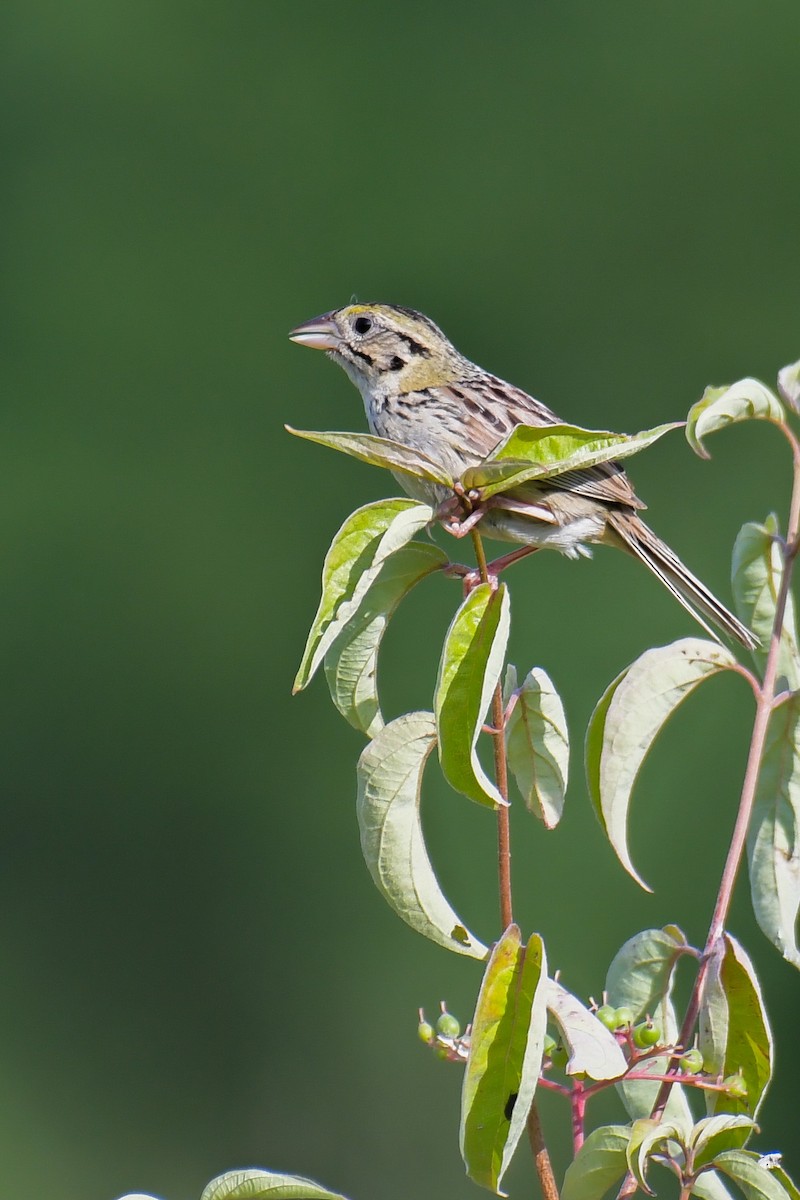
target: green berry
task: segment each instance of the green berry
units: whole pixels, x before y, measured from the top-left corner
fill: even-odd
[[[434,1051],[436,1057],[443,1061],[448,1061],[450,1057],[450,1053],[447,1047],[443,1045],[437,1045]]]
[[[626,1028],[632,1026],[634,1019],[634,1011],[627,1006],[620,1006],[615,1010],[616,1020],[615,1029]]]
[[[703,1069],[704,1061],[701,1051],[696,1047],[686,1050],[686,1053],[680,1058],[680,1065],[683,1071],[692,1074],[700,1073]]]
[[[420,1040],[427,1044],[431,1044],[435,1038],[435,1032],[432,1026],[427,1021],[420,1021],[417,1032]]]
[[[740,1072],[722,1079],[722,1086],[731,1097],[745,1099],[748,1093],[746,1082]]]
[[[553,1049],[550,1055],[551,1061],[554,1067],[561,1069],[566,1067],[568,1060],[568,1053],[566,1048],[562,1043],[558,1043]]]
[[[461,1032],[461,1027],[458,1019],[448,1012],[443,1010],[437,1021],[436,1030],[441,1036],[451,1039],[457,1038]]]
[[[605,1027],[611,1031],[615,1030],[618,1026],[617,1010],[613,1005],[605,1004],[598,1008],[595,1014],[597,1018]]]
[[[634,1027],[633,1032],[633,1041],[635,1046],[641,1049],[648,1049],[656,1045],[660,1042],[662,1036],[661,1031],[653,1022],[648,1020]]]

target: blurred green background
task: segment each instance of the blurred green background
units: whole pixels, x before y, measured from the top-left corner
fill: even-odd
[[[397,490],[387,475],[286,436],[282,427],[363,428],[360,399],[341,371],[287,341],[290,326],[351,298],[391,300],[427,311],[466,353],[582,425],[633,430],[683,416],[705,386],[752,374],[768,380],[800,354],[797,308],[800,251],[796,0],[661,5],[632,0],[443,4],[230,0],[224,3],[23,0],[3,8],[3,402],[0,453],[3,798],[0,820],[0,1131],[5,1195],[106,1200],[133,1189],[188,1200],[218,1171],[253,1164],[312,1175],[358,1199],[478,1195],[463,1175],[456,1142],[459,1070],[438,1064],[415,1043],[415,1008],[446,998],[467,1019],[480,969],[419,940],[380,901],[361,861],[354,816],[354,765],[363,741],[333,712],[322,680],[293,700],[290,685],[317,599],[321,560],[332,533],[352,507]],[[551,963],[575,991],[597,994],[616,947],[637,929],[674,920],[703,939],[738,795],[752,707],[735,678],[711,681],[664,733],[635,793],[634,857],[656,894],[643,896],[615,862],[588,807],[579,755],[585,723],[604,685],[645,647],[696,631],[681,609],[638,564],[601,549],[590,565],[544,555],[512,573],[514,661],[545,666],[563,692],[575,739],[573,782],[563,827],[548,837],[522,812],[514,812],[516,899],[521,923],[546,935]],[[774,430],[753,424],[715,438],[713,462],[702,464],[674,434],[632,464],[654,527],[725,597],[731,543],[741,523],[787,507],[789,456]],[[480,937],[497,933],[491,817],[446,792],[431,770],[423,817],[449,897]],[[798,978],[756,930],[743,887],[731,923],[763,971],[780,1063],[758,1145],[796,1157]],[[456,584],[435,579],[411,596],[387,637],[383,670],[387,712],[429,706],[439,644],[459,594]],[[558,1170],[567,1162],[566,1111],[544,1103]],[[530,1164],[523,1152],[508,1178],[512,1195],[530,1195]]]

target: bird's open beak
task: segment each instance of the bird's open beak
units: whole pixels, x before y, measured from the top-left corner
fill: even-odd
[[[290,339],[302,345],[323,350],[332,350],[338,347],[340,338],[330,314],[323,314],[293,329],[289,335]]]

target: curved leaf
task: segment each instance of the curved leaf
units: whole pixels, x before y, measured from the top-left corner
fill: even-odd
[[[627,1161],[626,1154],[631,1132],[630,1127],[623,1125],[610,1125],[597,1128],[588,1136],[566,1170],[560,1200],[601,1200],[613,1185],[627,1174]]]
[[[301,1177],[255,1169],[245,1169],[226,1172],[212,1180],[203,1191],[201,1200],[346,1200],[339,1193],[335,1193],[310,1180]]]
[[[748,955],[730,934],[724,934],[719,947],[711,957],[699,1015],[699,1046],[703,1054],[707,1072],[725,1077],[741,1070],[747,1089],[747,1097],[737,1098],[726,1093],[706,1092],[708,1113],[729,1112],[756,1116],[772,1075],[773,1042],[757,978]]]
[[[422,452],[401,443],[374,435],[355,432],[331,432],[299,430],[285,424],[286,430],[293,435],[339,451],[364,462],[452,488],[454,481],[442,467]]]
[[[412,542],[393,553],[385,562],[359,603],[357,610],[338,635],[324,658],[327,682],[335,706],[352,726],[369,736],[374,736],[383,726],[377,690],[377,659],[381,641],[389,621],[400,602],[422,578],[445,565],[448,560],[443,550],[431,543]]]
[[[556,826],[562,814],[568,777],[569,755],[569,740],[565,714],[561,699],[547,673],[542,668],[534,668],[524,680],[506,726],[507,761],[528,809],[550,829]],[[517,691],[515,668],[508,666],[505,693]]]
[[[759,926],[788,962],[800,969],[800,954],[795,933],[800,903],[800,695],[794,695],[771,714],[761,763],[753,812],[748,831],[748,862],[753,909]]]
[[[609,1003],[616,1007],[630,1007],[635,1022],[654,1012],[663,999],[670,996],[674,969],[679,957],[687,950],[687,943],[681,931],[673,925],[662,929],[649,929],[634,935],[620,948],[608,969],[605,987]]]
[[[350,515],[335,536],[324,561],[322,577],[322,597],[308,637],[301,664],[293,685],[293,692],[303,689],[312,678],[331,645],[358,608],[361,601],[390,555],[407,543],[433,519],[433,509],[408,499],[389,499],[366,505]]]
[[[422,777],[426,761],[436,742],[436,733],[432,713],[419,712],[404,715],[383,728],[361,754],[357,767],[358,785],[357,813],[363,854],[374,883],[391,907],[409,926],[438,944],[456,952],[481,959],[488,953],[487,948],[470,934],[442,894],[425,847],[420,823],[419,804]]]
[[[701,1119],[691,1132],[687,1147],[691,1153],[694,1170],[711,1164],[718,1154],[727,1150],[744,1148],[752,1133],[757,1130],[754,1120],[745,1114],[726,1114]]]
[[[644,759],[658,733],[677,707],[703,679],[735,665],[736,660],[729,650],[717,644],[695,638],[685,638],[666,646],[648,650],[610,684],[594,711],[587,730],[585,753],[589,793],[607,837],[625,869],[645,890],[651,890],[633,867],[627,844],[627,817],[632,787]]]
[[[434,703],[439,743],[439,756],[444,775],[455,789],[478,803],[494,807],[507,803],[483,769],[477,755],[476,746],[484,718],[502,670],[510,623],[508,591],[503,583],[495,590],[488,584],[481,584],[468,595],[457,612],[446,636],[440,664]]]
[[[700,457],[709,459],[710,455],[703,444],[703,438],[731,424],[750,419],[764,419],[779,424],[785,423],[785,415],[782,405],[773,392],[757,379],[746,378],[726,387],[707,387],[702,398],[693,405],[689,412],[686,425],[686,436],[690,445]]]
[[[622,1075],[627,1067],[626,1059],[615,1037],[590,1010],[557,981],[549,981],[547,1003],[549,1012],[558,1028],[563,1042],[568,1051],[568,1060],[565,1070],[568,1075],[585,1073],[592,1079],[597,1081],[615,1079]]]
[[[778,373],[778,391],[783,400],[796,412],[800,412],[800,360],[782,368]]]
[[[540,1073],[546,1025],[547,966],[543,941],[535,934],[523,948],[518,927],[511,924],[495,946],[487,964],[476,1007],[462,1092],[460,1144],[468,1175],[478,1184],[496,1192],[524,1129]]]
[[[783,557],[778,543],[779,531],[777,519],[771,514],[763,525],[748,523],[743,526],[736,538],[732,559],[732,585],[736,611],[742,620],[757,636],[761,643],[752,652],[762,674],[764,670],[773,628],[777,598],[783,571]],[[800,664],[793,598],[790,593],[787,600],[781,642],[778,672],[791,691],[800,687]]]
[[[729,1177],[742,1192],[747,1200],[787,1200],[788,1194],[776,1173],[771,1171],[769,1167],[762,1164],[761,1158],[758,1154],[744,1150],[731,1150],[719,1154],[715,1161],[715,1168]]]
[[[639,452],[673,429],[680,427],[683,422],[665,424],[631,435],[584,429],[570,424],[543,426],[517,425],[483,463],[465,470],[461,481],[466,489],[478,488],[483,499],[534,479],[543,479],[608,461],[624,458]]]
[[[656,1121],[646,1118],[637,1120],[633,1123],[629,1145],[626,1154],[629,1169],[642,1190],[651,1196],[655,1194],[647,1182],[647,1172],[648,1160],[657,1152],[668,1152],[668,1144],[675,1141],[683,1149],[683,1130],[669,1120]]]

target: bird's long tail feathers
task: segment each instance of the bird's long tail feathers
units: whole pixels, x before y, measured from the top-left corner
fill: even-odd
[[[607,523],[623,547],[642,561],[664,585],[678,601],[711,636],[718,640],[715,632],[704,619],[749,649],[755,648],[759,643],[754,634],[728,610],[699,579],[695,577],[667,545],[660,539],[633,513],[611,512]]]

